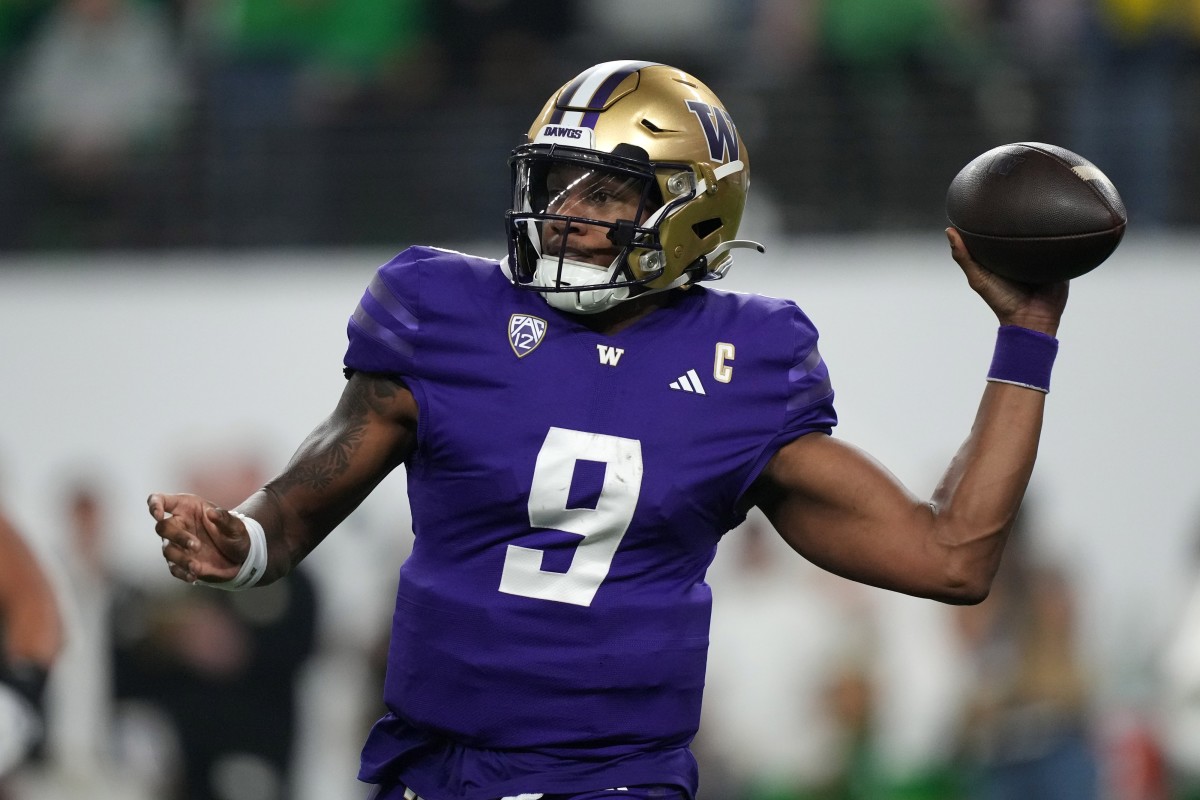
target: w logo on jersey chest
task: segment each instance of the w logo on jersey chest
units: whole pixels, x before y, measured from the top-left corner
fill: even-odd
[[[600,363],[609,366],[617,366],[621,357],[625,352],[623,348],[618,348],[601,344],[596,345],[599,355]]]
[[[535,316],[523,314],[512,314],[509,321],[508,330],[508,336],[510,344],[515,354],[519,357],[524,357],[538,347],[544,338],[548,323],[543,319]]]

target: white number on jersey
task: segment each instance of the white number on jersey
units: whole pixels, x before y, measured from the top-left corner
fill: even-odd
[[[632,520],[639,495],[643,472],[641,446],[638,440],[551,427],[537,456],[528,505],[530,525],[582,535],[567,572],[544,571],[541,567],[543,554],[541,550],[514,545],[508,545],[499,590],[505,593],[589,607],[608,572],[617,549]],[[606,465],[602,487],[595,508],[567,508],[575,463],[580,460],[598,461]]]

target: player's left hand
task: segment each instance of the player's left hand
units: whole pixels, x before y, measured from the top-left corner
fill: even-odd
[[[1067,301],[1069,286],[1067,281],[1036,285],[1012,281],[988,270],[971,257],[957,230],[950,226],[946,231],[953,257],[963,271],[972,289],[978,293],[995,313],[1001,325],[1014,325],[1040,331],[1055,337]]]
[[[163,555],[173,576],[188,583],[229,581],[236,576],[249,551],[249,537],[242,520],[196,494],[150,494],[147,503],[149,512],[156,521],[155,530],[163,541]]]

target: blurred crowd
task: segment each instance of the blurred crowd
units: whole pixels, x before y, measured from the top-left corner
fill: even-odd
[[[87,0],[4,0],[0,13],[0,250],[115,248],[385,245],[500,240],[509,189],[505,159],[549,94],[584,65],[621,57],[671,62],[704,78],[728,104],[754,157],[756,199],[788,233],[891,230],[942,225],[945,186],[961,166],[988,148],[1011,141],[1047,141],[1075,150],[1102,168],[1122,191],[1138,229],[1200,223],[1193,176],[1200,123],[1200,3],[1195,0],[89,0]]]

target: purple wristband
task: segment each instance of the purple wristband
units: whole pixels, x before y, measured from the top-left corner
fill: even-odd
[[[987,377],[989,381],[1008,383],[1047,393],[1049,392],[1051,371],[1058,349],[1058,339],[1047,334],[1018,326],[1006,325],[999,328],[993,357]]]

